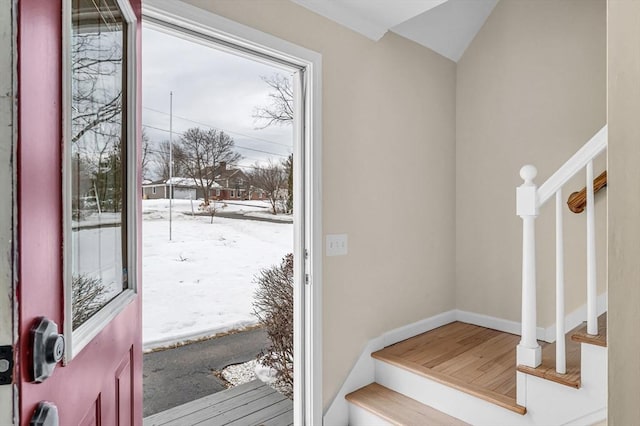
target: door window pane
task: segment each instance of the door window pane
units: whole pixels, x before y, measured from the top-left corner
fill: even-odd
[[[73,330],[77,328],[127,287],[126,244],[126,110],[125,60],[126,56],[125,23],[116,0],[73,0],[71,44],[71,121],[70,143],[71,167],[71,203],[72,225],[70,242],[71,252]]]

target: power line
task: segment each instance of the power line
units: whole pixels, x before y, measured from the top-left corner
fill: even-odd
[[[197,121],[176,115],[174,113],[173,117],[196,124],[219,130],[224,131],[231,134],[236,134],[248,138],[286,147],[290,149],[290,145],[285,144],[258,137],[248,135],[240,132],[221,129],[217,126]],[[162,114],[169,115],[168,113],[148,107],[143,107],[143,109]]]
[[[246,147],[236,144],[235,145],[237,148],[252,151],[279,156],[285,158],[289,156],[273,152],[261,150],[253,148]],[[148,128],[169,133],[170,133],[170,130],[164,129],[146,124],[143,123],[142,126]],[[174,134],[184,135],[184,132],[173,131]]]
[[[261,168],[263,167],[257,166],[245,165],[241,165],[237,163],[228,163],[229,166],[234,166],[240,168],[262,169]],[[168,152],[163,151],[151,148],[147,148],[147,152],[153,154],[164,155],[168,155]],[[245,157],[245,158],[258,161],[263,160],[263,158],[249,157]]]

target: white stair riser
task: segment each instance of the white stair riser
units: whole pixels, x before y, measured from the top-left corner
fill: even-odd
[[[381,418],[375,414],[369,411],[354,404],[349,403],[349,426],[393,426],[392,424]]]
[[[526,398],[526,404],[529,414],[536,418],[547,419],[555,424],[590,425],[606,418],[607,390],[607,349],[602,347],[588,344],[581,344],[581,389],[575,389],[554,383],[544,379],[518,372],[524,379]]]
[[[475,425],[499,426],[534,425],[528,418],[460,391],[382,361],[376,360],[376,382],[386,387],[466,422]]]
[[[608,373],[607,369],[608,361],[608,353],[607,348],[589,344],[581,344],[581,361],[582,381],[583,387],[590,389],[597,389],[601,395],[597,395],[602,397],[605,402],[607,397]]]

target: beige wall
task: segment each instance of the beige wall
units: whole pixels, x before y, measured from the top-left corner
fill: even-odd
[[[457,70],[456,215],[456,267],[457,277],[456,300],[459,309],[520,322],[522,223],[515,213],[515,188],[522,183],[518,173],[523,164],[534,164],[538,169],[537,183],[541,184],[548,177],[598,130],[605,124],[606,92],[605,0],[522,1],[501,0],[458,64]],[[538,326],[548,326],[554,323],[554,200],[542,208],[537,224],[538,248]],[[585,302],[584,214],[576,215],[565,209],[567,268],[567,314]],[[596,203],[599,216],[598,240],[602,261],[598,267],[602,292],[605,287],[605,197],[599,196]],[[578,181],[570,182],[565,189],[565,197],[585,185],[582,173]],[[604,157],[594,169],[597,176],[604,168]]]
[[[640,2],[628,0],[608,1],[608,69],[609,177],[610,187],[608,200],[609,218],[609,295],[608,332],[609,360],[609,413],[608,424],[614,426],[637,424],[640,417],[640,270],[640,166]]]
[[[217,14],[321,53],[323,62],[323,209],[324,233],[348,233],[350,253],[346,256],[325,258],[323,290],[323,387],[323,401],[326,408],[337,392],[367,341],[386,331],[454,308],[454,235],[455,129],[455,63],[391,33],[376,43],[287,1],[228,0],[224,1],[189,0],[192,4],[208,9]]]

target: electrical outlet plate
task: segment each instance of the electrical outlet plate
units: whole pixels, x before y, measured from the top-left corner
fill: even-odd
[[[340,256],[348,254],[348,241],[347,234],[327,234],[326,237],[326,256]]]

